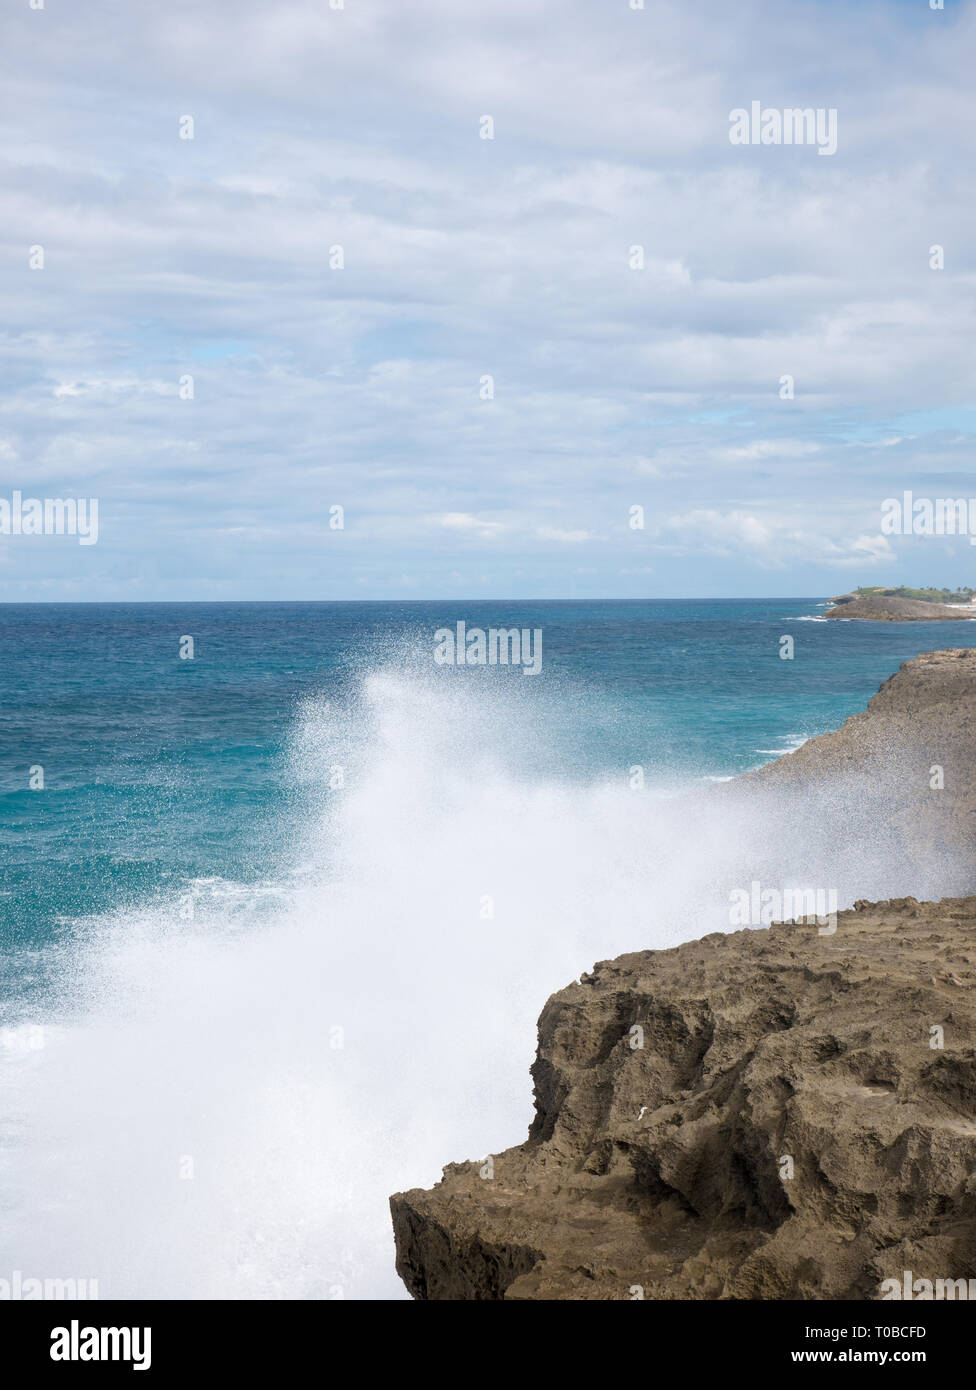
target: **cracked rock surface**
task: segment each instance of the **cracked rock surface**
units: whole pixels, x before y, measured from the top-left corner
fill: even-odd
[[[449,1165],[432,1191],[412,1190],[391,1198],[399,1274],[419,1299],[777,1299],[876,1298],[880,1281],[909,1269],[924,1277],[976,1278],[976,897],[922,905],[909,898],[840,913],[834,935],[821,935],[814,923],[711,935],[669,950],[623,955],[551,997],[540,1018],[538,1055],[533,1067],[537,1110],[527,1142],[493,1157],[493,1176],[483,1177],[484,1161]]]

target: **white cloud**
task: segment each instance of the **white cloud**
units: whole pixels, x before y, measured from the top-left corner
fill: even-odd
[[[89,556],[24,552],[16,598],[84,581],[98,598],[156,574],[162,596],[202,597],[275,579],[291,597],[322,581],[321,519],[332,502],[346,506],[342,561],[323,570],[337,590],[383,592],[418,572],[443,575],[475,549],[497,588],[572,577],[571,548],[585,542],[597,592],[621,573],[618,531],[632,502],[669,521],[643,539],[698,561],[694,581],[724,593],[747,565],[818,572],[890,560],[865,522],[877,501],[946,466],[953,433],[969,448],[973,430],[960,419],[936,438],[896,419],[920,407],[950,414],[970,397],[973,189],[968,50],[976,31],[973,6],[934,19],[924,6],[861,7],[821,0],[772,26],[759,8],[661,0],[642,12],[572,0],[497,0],[485,11],[448,0],[373,0],[337,11],[292,0],[173,0],[163,8],[92,2],[38,14],[24,5],[3,11],[0,38],[12,72],[0,147],[0,283],[5,301],[0,465],[29,460],[31,481],[103,498],[102,540]],[[839,154],[728,145],[728,110],[752,98],[840,107]],[[27,247],[45,245],[45,270],[28,270]],[[946,270],[928,269],[932,243],[946,246]],[[495,140],[477,138],[481,113],[494,114]],[[194,114],[195,140],[178,139],[178,117]],[[182,374],[195,376],[195,400],[177,399]],[[219,548],[186,542],[232,528]],[[645,247],[645,271],[629,269],[631,246]],[[479,399],[483,375],[495,377],[495,399]],[[779,399],[782,375],[795,378],[795,398]],[[829,516],[823,498],[840,499],[843,522]],[[345,269],[329,267],[333,245],[343,246]]]
[[[829,566],[848,565],[868,565],[892,561],[895,556],[884,536],[846,535],[846,523],[824,513],[760,516],[739,510],[702,509],[665,519],[657,533],[665,550],[687,554],[702,551],[723,556],[739,556],[763,568],[785,568],[796,561],[797,556]]]
[[[536,534],[540,539],[563,543],[573,544],[583,542],[591,538],[588,531],[581,529],[563,529],[546,525],[537,528]]]
[[[881,535],[870,536],[862,535],[854,540],[852,548],[855,554],[849,558],[848,563],[858,563],[862,558],[870,562],[887,562],[895,559],[895,554],[887,538]]]
[[[441,515],[433,519],[437,524],[448,530],[468,532],[476,532],[481,539],[493,539],[503,528],[500,523],[482,520],[475,516],[467,513],[452,512]]]

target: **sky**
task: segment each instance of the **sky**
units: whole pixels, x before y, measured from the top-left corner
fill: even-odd
[[[98,498],[98,544],[67,535],[0,535],[0,601],[825,596],[862,584],[976,584],[976,549],[967,539],[881,534],[885,498],[976,496],[973,329],[974,3],[920,0],[744,0],[351,0],[168,0],[164,6],[111,0],[10,0],[0,17],[0,292],[0,498]],[[810,145],[732,144],[730,112],[761,107],[836,110],[837,152]]]

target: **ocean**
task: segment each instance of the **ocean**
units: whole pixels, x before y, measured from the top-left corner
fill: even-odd
[[[0,605],[0,946],[0,1276],[94,1279],[103,1297],[400,1298],[386,1198],[395,1190],[434,1182],[447,1161],[480,1158],[522,1141],[530,1116],[535,1021],[548,995],[603,958],[730,928],[710,865],[736,863],[736,828],[702,818],[698,834],[671,808],[844,722],[905,659],[938,647],[976,646],[976,625],[825,622],[821,597],[778,600]],[[457,625],[541,631],[542,667],[437,664],[434,632]],[[802,872],[790,826],[766,828],[769,860]],[[850,871],[849,896],[891,880],[890,865]]]

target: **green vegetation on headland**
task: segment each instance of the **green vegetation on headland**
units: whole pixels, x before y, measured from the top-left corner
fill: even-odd
[[[976,589],[970,588],[951,589],[930,587],[922,588],[910,588],[903,586],[895,588],[888,588],[877,586],[859,586],[854,592],[859,596],[877,596],[903,598],[945,603],[969,603],[976,594]]]
[[[830,600],[834,606],[826,609],[823,617],[847,620],[865,620],[889,622],[920,621],[972,621],[976,613],[971,597],[973,591],[961,589],[957,591],[928,589],[886,589],[877,586],[861,588]],[[947,602],[938,602],[928,596],[945,594]]]

